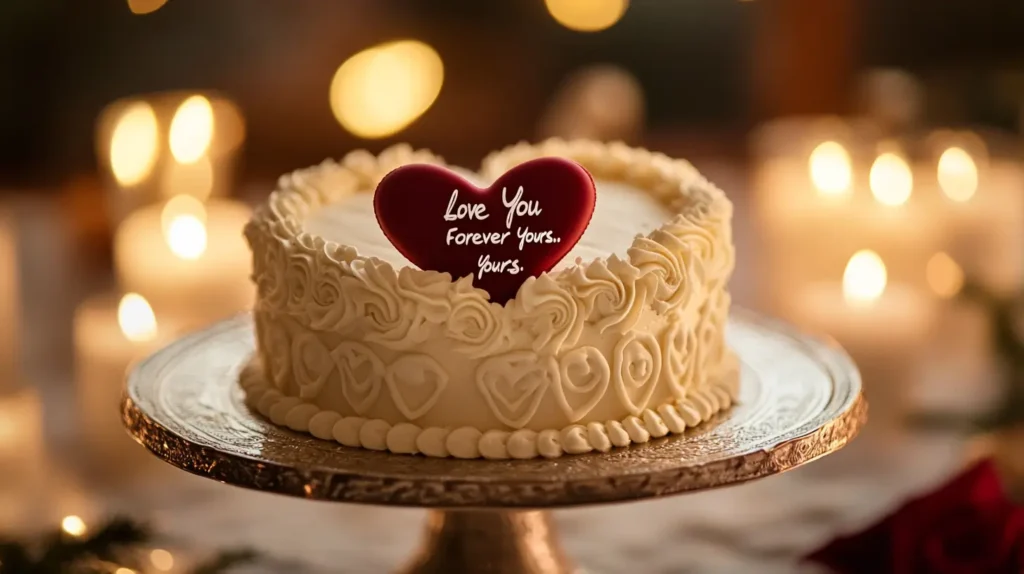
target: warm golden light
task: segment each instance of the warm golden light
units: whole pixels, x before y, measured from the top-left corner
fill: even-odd
[[[887,273],[884,263],[878,254],[870,250],[861,250],[853,255],[846,266],[843,276],[842,287],[844,299],[851,304],[864,304],[877,300],[885,290],[887,281]]]
[[[194,216],[188,215],[183,215],[175,218],[169,223],[166,239],[171,251],[180,258],[188,260],[194,260],[200,258],[206,250],[207,244],[207,235],[204,223]]]
[[[170,124],[169,141],[171,152],[175,160],[183,164],[191,164],[196,162],[206,154],[209,149],[213,139],[214,129],[214,117],[211,103],[206,97],[199,95],[188,97],[177,109]]]
[[[161,212],[161,226],[165,241],[172,252],[180,258],[187,260],[195,260],[202,256],[207,247],[206,214],[205,206],[197,198],[187,195],[178,195],[167,201]]]
[[[594,32],[606,29],[617,23],[622,17],[628,8],[629,0],[545,0],[548,11],[555,20],[567,28],[581,32]]]
[[[850,156],[846,149],[839,143],[832,141],[826,141],[816,147],[812,152],[809,159],[809,171],[812,182],[817,190],[822,194],[831,195],[845,194],[850,190],[852,179],[852,164]]]
[[[964,273],[960,266],[946,252],[938,252],[929,259],[926,268],[926,278],[930,287],[938,296],[948,299],[957,295],[963,287],[964,279]]]
[[[869,175],[869,182],[871,191],[876,200],[885,205],[898,206],[908,202],[913,189],[913,176],[909,166],[903,158],[893,153],[882,153],[876,159],[871,167]]]
[[[129,341],[142,342],[153,340],[157,334],[157,324],[154,312],[145,298],[135,293],[127,293],[120,300],[117,313],[118,323],[122,332]]]
[[[135,570],[125,567],[118,567],[114,572],[114,574],[137,574]]]
[[[939,159],[937,169],[937,176],[940,187],[947,197],[954,201],[963,202],[970,200],[978,189],[978,171],[975,161],[967,151],[958,147],[950,147],[943,152]]]
[[[127,2],[130,10],[133,14],[140,15],[148,14],[154,12],[164,6],[167,2],[167,0],[128,0]]]
[[[133,186],[144,180],[151,172],[155,164],[158,154],[159,139],[157,118],[152,107],[144,102],[135,102],[126,108],[115,125],[110,141],[110,163],[113,174],[118,183],[125,186]]]
[[[330,88],[330,105],[335,116],[344,128],[357,136],[365,138],[382,138],[396,133],[409,125],[429,109],[440,93],[444,74],[442,60],[436,51],[426,44],[417,41],[408,40],[384,44],[359,52],[343,63],[334,76]]]
[[[87,533],[87,526],[81,517],[74,515],[68,515],[63,518],[61,522],[61,530],[72,537],[80,537]]]
[[[167,197],[185,194],[205,200],[212,194],[214,183],[214,175],[213,164],[208,156],[204,156],[194,163],[190,164],[181,164],[173,161],[163,172],[160,189],[162,194]]]
[[[166,550],[160,549],[153,549],[150,554],[150,561],[154,568],[160,571],[167,572],[172,570],[174,566],[174,559],[172,554]]]

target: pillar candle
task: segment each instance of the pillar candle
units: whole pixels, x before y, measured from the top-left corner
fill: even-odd
[[[20,325],[18,297],[18,282],[20,276],[16,251],[16,233],[12,216],[0,210],[0,390],[17,387],[19,378],[19,347],[17,343],[17,331]]]
[[[188,323],[189,327],[198,327],[251,308],[254,300],[254,289],[249,278],[251,271],[251,256],[242,234],[250,215],[248,207],[238,202],[227,200],[213,200],[204,204],[186,197],[177,197],[163,204],[144,207],[130,215],[116,231],[114,250],[117,275],[123,290],[140,294],[150,302],[158,316],[174,316]]]
[[[120,463],[133,454],[142,452],[128,437],[122,425],[119,409],[127,371],[134,363],[172,341],[181,329],[172,317],[162,317],[158,321],[147,301],[137,294],[128,294],[120,298],[109,293],[86,300],[76,311],[74,322],[75,371],[76,379],[76,403],[82,438],[90,460],[100,466],[115,470],[123,469]]]

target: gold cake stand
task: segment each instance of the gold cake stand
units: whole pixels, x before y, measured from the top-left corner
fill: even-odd
[[[276,427],[246,408],[236,377],[254,349],[251,318],[245,315],[184,338],[145,360],[130,374],[122,407],[123,420],[131,435],[158,457],[188,472],[237,486],[314,500],[431,508],[424,546],[403,573],[563,574],[575,571],[562,551],[546,509],[646,499],[730,485],[783,472],[835,451],[850,441],[867,418],[858,371],[844,352],[833,344],[801,335],[781,324],[744,311],[736,311],[729,326],[729,343],[742,360],[740,404],[693,431],[608,453],[568,456],[554,460],[504,461],[437,459],[352,449]]]

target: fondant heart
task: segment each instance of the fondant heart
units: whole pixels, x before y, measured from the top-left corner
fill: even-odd
[[[408,260],[420,268],[451,273],[453,280],[472,275],[474,287],[486,290],[492,300],[503,304],[513,297],[526,279],[549,270],[564,257],[581,237],[593,214],[596,196],[593,179],[582,166],[563,158],[545,157],[526,162],[511,169],[486,188],[479,188],[450,170],[435,165],[413,164],[400,167],[388,174],[377,187],[374,199],[376,217],[385,235]]]

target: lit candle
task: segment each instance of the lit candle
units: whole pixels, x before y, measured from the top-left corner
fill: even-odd
[[[901,402],[892,397],[903,397],[906,388],[916,375],[919,356],[926,346],[935,311],[933,299],[925,292],[909,285],[889,282],[885,265],[880,256],[873,251],[863,250],[856,253],[849,259],[840,281],[810,283],[799,290],[791,300],[787,315],[795,323],[808,330],[829,335],[847,350],[859,368],[870,399],[875,396],[878,409],[885,411]]]
[[[944,222],[941,209],[919,197],[914,171],[896,146],[889,145],[866,156],[871,162],[857,162],[846,145],[835,139],[825,139],[805,153],[771,157],[759,163],[755,179],[758,222],[765,236],[764,272],[769,288],[765,290],[770,300],[764,302],[771,310],[779,311],[802,285],[840,276],[851,254],[860,249],[872,249],[885,259],[889,275],[897,283],[923,287],[923,266],[928,257],[941,248]]]
[[[200,199],[225,194],[230,190],[235,157],[244,137],[244,122],[238,109],[231,101],[213,94],[165,93],[120,100],[109,105],[100,116],[97,128],[97,155],[101,160],[101,170],[111,191],[111,206],[115,220],[119,221],[134,209],[181,194],[190,194]]]
[[[920,170],[935,204],[943,210],[947,233],[944,247],[966,265],[968,274],[995,290],[1008,294],[1019,289],[1024,281],[1024,169],[1018,161],[1002,158],[988,158],[984,142],[972,134],[953,134],[942,132],[934,136],[937,161],[921,166]]]
[[[115,263],[121,286],[124,290],[140,293],[152,304],[158,316],[169,315],[180,317],[191,326],[199,326],[251,308],[255,291],[250,281],[250,255],[242,234],[251,212],[244,204],[227,200],[212,200],[205,204],[187,196],[178,196],[160,205],[147,206],[130,215],[117,230],[114,243]]]
[[[159,324],[149,303],[139,294],[129,293],[119,299],[113,296],[106,295],[86,300],[76,311],[74,322],[74,337],[77,405],[81,434],[92,459],[104,468],[114,461],[130,455],[135,449],[122,426],[119,409],[126,373],[131,364],[170,342],[181,329],[172,322],[172,318],[163,318]]]
[[[19,295],[18,284],[20,276],[16,251],[16,233],[12,218],[0,211],[0,389],[16,387],[19,380],[19,355],[17,341],[17,331],[20,324],[18,299]]]
[[[0,395],[0,468],[5,471],[0,473],[0,492],[11,485],[37,479],[45,459],[45,448],[43,426],[42,403],[35,388],[26,387],[13,392]]]

